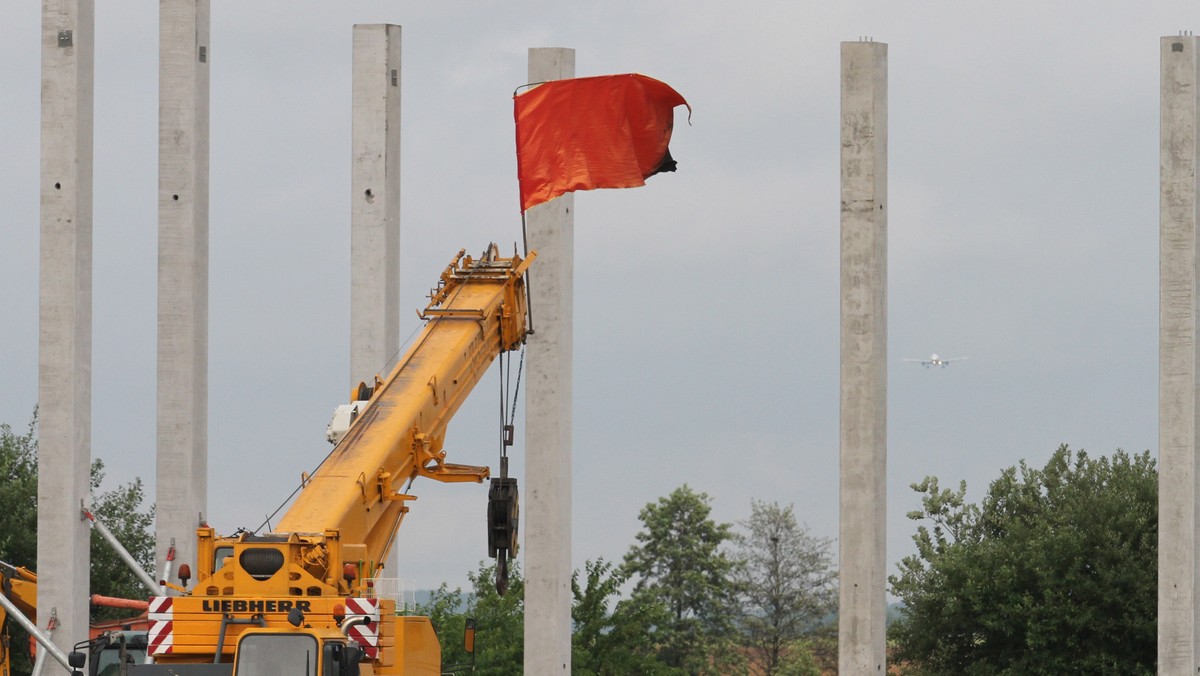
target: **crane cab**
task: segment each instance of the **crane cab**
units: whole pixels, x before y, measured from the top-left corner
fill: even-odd
[[[365,676],[371,672],[368,662],[366,673],[362,671],[363,650],[337,630],[304,628],[300,629],[260,629],[244,632],[236,645],[233,676]]]

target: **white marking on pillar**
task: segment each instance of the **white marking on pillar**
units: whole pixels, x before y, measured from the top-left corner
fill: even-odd
[[[531,314],[535,334],[528,338],[528,381],[526,398],[524,512],[525,634],[524,673],[533,676],[571,673],[571,487],[573,311],[573,194],[567,194],[528,210],[526,215],[529,246],[540,253],[530,272]],[[528,76],[530,83],[575,77],[575,50],[563,48],[532,48],[528,54]]]
[[[75,642],[87,636],[90,556],[89,530],[80,509],[89,499],[91,444],[92,251],[94,0],[44,0],[42,7],[41,156],[40,215],[39,407],[38,552],[36,565],[39,575],[38,606],[48,611],[38,626],[45,627],[51,607],[56,609],[61,629],[54,634],[54,643],[67,653]]]
[[[1197,171],[1198,83],[1197,39],[1193,36],[1161,37],[1160,168],[1160,247],[1159,522],[1158,643],[1158,674],[1195,674],[1200,662],[1200,624],[1197,620],[1198,561],[1197,550],[1198,502],[1197,479],[1197,364],[1200,359],[1197,341],[1197,247],[1198,192]]]
[[[841,292],[840,539],[839,663],[842,674],[883,674],[886,669],[885,641],[886,517],[886,402],[887,160],[887,44],[870,42],[842,42],[841,49]]]
[[[209,67],[212,56],[209,42],[210,0],[160,0],[159,125],[159,225],[157,387],[156,568],[151,575],[159,577],[172,538],[176,545],[176,571],[183,562],[196,567],[196,529],[207,504],[208,323],[209,191]]]
[[[386,366],[399,350],[400,218],[401,27],[396,24],[354,25],[353,32],[352,100],[351,253],[351,356],[350,385],[353,390],[361,381],[371,385],[375,374],[386,373]],[[384,568],[392,578],[399,574],[399,548],[392,548]]]

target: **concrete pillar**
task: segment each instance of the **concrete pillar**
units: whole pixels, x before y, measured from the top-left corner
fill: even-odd
[[[530,676],[571,673],[571,487],[573,311],[573,194],[569,193],[526,212],[529,248],[538,250],[539,256],[531,269],[531,313],[535,334],[528,338],[525,441],[524,522],[525,626],[524,673]],[[528,55],[528,81],[537,82],[575,77],[575,52],[565,48],[532,48]]]
[[[388,363],[397,356],[399,348],[399,261],[401,50],[401,27],[396,24],[354,25],[352,69],[351,282],[351,353],[350,388],[354,388],[361,382],[371,383],[375,375],[386,372]],[[400,571],[399,548],[393,548],[385,566],[385,577],[397,577]]]
[[[870,42],[842,42],[841,47],[841,243],[840,532],[839,673],[852,675],[885,674],[886,484],[886,423],[887,141],[887,44]]]
[[[351,389],[383,372],[399,350],[399,308],[400,108],[401,26],[376,24],[353,26],[351,250]]]
[[[1197,220],[1200,209],[1197,174],[1198,78],[1197,40],[1194,36],[1161,37],[1160,180],[1159,519],[1158,674],[1194,674],[1200,666],[1197,607],[1198,574],[1197,537],[1198,516],[1197,469],[1197,364],[1199,360],[1197,335]]]
[[[157,373],[156,570],[151,574],[157,579],[172,537],[178,550],[173,573],[186,562],[195,570],[195,530],[207,504],[207,433],[209,190],[209,66],[212,55],[209,42],[210,0],[160,0],[159,125],[159,233]]]
[[[53,611],[60,623],[54,641],[64,652],[88,636],[90,543],[88,526],[81,516],[81,506],[89,503],[91,448],[92,236],[94,0],[44,0],[42,6],[41,144],[39,314],[39,416],[38,547],[38,627],[45,628]]]

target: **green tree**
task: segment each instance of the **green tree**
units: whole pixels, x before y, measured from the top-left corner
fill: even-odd
[[[497,676],[520,673],[523,662],[524,636],[524,583],[519,565],[513,560],[509,565],[509,581],[505,596],[500,596],[495,589],[496,566],[482,562],[478,571],[468,575],[473,591],[469,614],[476,619],[476,637],[475,641],[477,672],[486,676],[492,674]]]
[[[519,565],[515,560],[509,563],[509,585],[505,595],[500,597],[495,588],[495,565],[481,562],[477,571],[467,574],[471,584],[471,593],[465,593],[458,587],[451,592],[445,584],[435,591],[429,601],[417,607],[417,612],[430,617],[442,648],[443,669],[448,670],[453,666],[474,664],[474,674],[501,676],[520,673],[523,665],[524,632],[523,581]],[[473,657],[466,652],[463,646],[465,623],[467,617],[475,619],[476,628]]]
[[[732,525],[712,521],[708,496],[684,485],[667,496],[645,506],[638,515],[643,527],[625,558],[622,573],[636,580],[631,598],[642,603],[662,603],[671,613],[666,623],[656,628],[654,635],[660,661],[689,673],[729,673],[744,669],[733,638],[737,591],[733,578],[736,564],[721,547],[731,538]]]
[[[908,515],[923,522],[914,537],[918,553],[904,558],[890,580],[893,593],[906,604],[901,619],[892,627],[897,657],[927,674],[980,674],[1153,673],[1156,659],[1157,471],[1149,452],[1132,456],[1118,449],[1111,458],[1093,458],[1062,445],[1041,470],[1022,463],[1003,471],[979,506],[965,502],[965,481],[955,491],[940,488],[934,476],[912,486],[922,494],[922,509]]]
[[[752,502],[751,518],[741,524],[742,532],[735,536],[737,568],[736,576],[742,604],[741,623],[742,633],[756,665],[767,676],[783,672],[785,657],[792,656],[790,664],[795,663],[797,650],[807,651],[799,639],[823,629],[823,622],[835,611],[837,603],[836,572],[832,558],[830,539],[813,536],[806,528],[798,525],[791,506],[781,507],[776,503]]]
[[[19,566],[33,567],[36,563],[37,543],[37,443],[36,438],[37,414],[35,409],[25,434],[15,433],[9,424],[0,424],[0,560]]]
[[[779,676],[821,676],[824,672],[818,662],[815,648],[808,640],[800,639],[791,643],[782,651],[774,672]],[[836,668],[832,668],[831,672],[836,673]]]
[[[519,567],[513,563],[510,570],[510,588],[504,597],[498,596],[493,585],[495,566],[482,563],[477,571],[469,574],[472,586],[469,592],[442,584],[425,603],[418,605],[416,613],[429,616],[441,643],[444,672],[475,666],[475,674],[519,674],[523,664],[523,583]],[[617,600],[610,613],[609,606],[618,596],[625,579],[612,564],[602,560],[585,564],[586,582],[580,588],[578,570],[573,577],[573,674],[669,674],[672,670],[657,661],[651,637],[653,627],[670,618],[664,606],[626,599]],[[468,616],[474,620],[477,628],[474,659],[464,650],[462,638]]]
[[[90,469],[92,512],[99,521],[104,524],[144,570],[156,577],[153,569],[155,552],[154,523],[154,506],[141,510],[146,493],[140,477],[108,491],[99,492],[105,476],[103,461],[94,459]],[[150,593],[108,543],[93,529],[90,545],[91,564],[90,579],[91,593],[120,598],[141,599],[148,597]],[[92,606],[91,621],[128,617],[138,613],[127,610]]]
[[[628,578],[610,562],[601,559],[585,562],[584,583],[580,584],[580,572],[576,570],[572,578],[573,604],[572,673],[581,676],[602,676],[632,674],[668,674],[675,671],[657,660],[653,635],[656,626],[665,626],[670,620],[670,613],[662,603],[650,597],[620,600],[620,589]]]

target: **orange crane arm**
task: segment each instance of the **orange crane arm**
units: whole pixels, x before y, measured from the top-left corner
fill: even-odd
[[[195,587],[186,592],[191,569],[180,566],[181,596],[152,598],[149,619],[158,630],[148,652],[161,664],[230,660],[238,635],[266,641],[271,633],[291,626],[294,613],[304,630],[340,632],[350,614],[357,617],[337,639],[353,634],[377,674],[411,673],[405,664],[437,665],[441,653],[429,619],[397,616],[394,600],[375,594],[373,578],[387,557],[398,528],[414,497],[403,492],[406,483],[421,476],[444,482],[481,482],[490,476],[489,468],[449,464],[443,446],[450,420],[492,362],[500,353],[522,347],[528,330],[525,273],[536,254],[500,258],[493,244],[478,260],[460,253],[445,270],[422,316],[427,325],[387,377],[356,388],[351,403],[340,407],[330,432],[336,448],[304,483],[272,533],[259,534],[242,531],[223,538],[204,523],[197,530]],[[488,516],[489,553],[501,564],[514,550],[517,514],[515,478],[492,479]]]
[[[368,402],[328,459],[314,473],[275,529],[275,533],[322,533],[328,529],[339,529],[343,543],[365,543],[367,558],[382,562],[411,497],[400,492],[405,483],[421,475],[444,482],[481,482],[489,476],[489,468],[447,464],[443,447],[448,423],[498,353],[519,348],[526,335],[526,301],[522,277],[536,253],[526,259],[497,257],[494,246],[479,261],[460,253],[446,269],[422,317],[428,321],[424,329],[387,378],[374,387]]]

